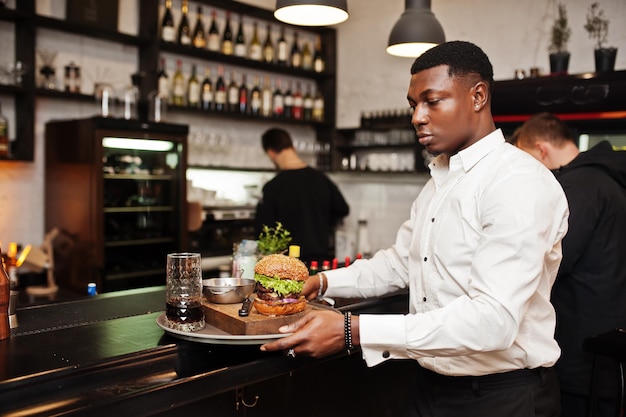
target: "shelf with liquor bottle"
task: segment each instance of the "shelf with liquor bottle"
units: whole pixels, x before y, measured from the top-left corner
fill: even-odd
[[[405,172],[411,173],[428,171],[428,164],[430,157],[423,146],[418,143],[414,128],[410,122],[410,112],[405,110],[385,110],[377,112],[364,112],[361,118],[361,127],[354,129],[344,129],[338,130],[335,140],[336,164],[333,168],[337,170],[348,171],[388,172],[399,173]]]
[[[161,123],[149,123],[98,117],[85,119],[47,122],[46,127],[46,211],[45,218],[46,228],[58,227],[75,237],[75,243],[64,260],[56,260],[59,281],[64,287],[83,292],[89,282],[95,282],[100,292],[164,284],[163,266],[167,253],[185,249],[186,243],[186,156],[187,126]]]
[[[234,1],[226,3],[218,0],[178,1],[175,5],[169,0],[160,1],[159,14],[153,22],[159,34],[153,54],[142,59],[143,69],[157,80],[147,80],[150,85],[170,85],[168,112],[198,114],[240,121],[260,121],[288,123],[314,126],[319,141],[327,143],[335,127],[336,61],[336,29],[324,27],[298,28],[278,22],[270,11]],[[198,82],[200,86],[200,98],[180,97],[182,92],[197,91]],[[180,64],[181,68],[177,89],[179,93],[175,99],[171,93]],[[149,22],[142,22],[144,33],[153,33]],[[178,33],[188,33],[190,40],[180,41]],[[165,72],[166,78],[161,83],[158,79]],[[194,65],[196,76],[192,77]],[[159,68],[156,74],[153,68]],[[191,79],[193,87],[189,88]]]

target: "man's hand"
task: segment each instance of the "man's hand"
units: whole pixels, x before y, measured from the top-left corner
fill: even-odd
[[[283,326],[278,330],[282,333],[294,333],[284,338],[262,345],[260,349],[263,351],[294,350],[295,355],[302,355],[318,358],[330,355],[339,352],[345,348],[344,330],[344,315],[331,311],[313,311],[290,325]]]
[[[305,282],[301,295],[305,296],[307,300],[315,300],[317,297],[319,289],[319,279],[318,274],[310,276]]]

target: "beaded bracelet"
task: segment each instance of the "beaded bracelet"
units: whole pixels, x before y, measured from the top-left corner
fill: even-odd
[[[349,311],[345,313],[344,314],[344,334],[345,344],[348,355],[350,355],[352,350],[354,347],[352,341],[351,317],[351,312]]]
[[[319,280],[318,299],[321,299],[323,295],[324,291],[323,290],[324,276],[322,273],[318,273]]]

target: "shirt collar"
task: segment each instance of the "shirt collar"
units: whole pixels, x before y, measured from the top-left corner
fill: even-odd
[[[458,158],[465,172],[467,172],[483,158],[500,145],[506,141],[502,133],[501,129],[497,129],[492,132],[467,148],[462,150],[450,158],[450,166]]]

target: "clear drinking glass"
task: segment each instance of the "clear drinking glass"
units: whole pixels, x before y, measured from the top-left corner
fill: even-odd
[[[173,329],[181,331],[195,331],[205,328],[205,322],[202,304],[202,280],[201,257],[199,253],[185,253],[172,253],[167,255],[166,292],[166,325]]]

